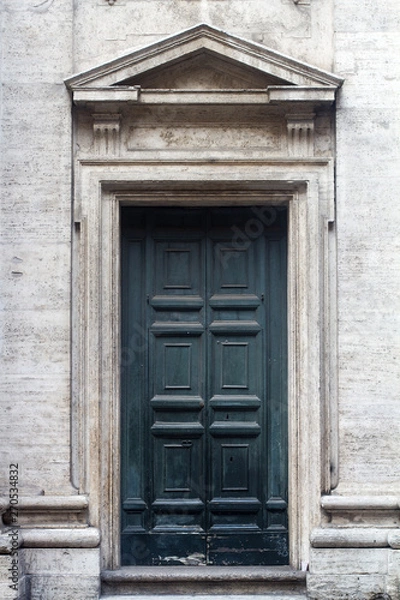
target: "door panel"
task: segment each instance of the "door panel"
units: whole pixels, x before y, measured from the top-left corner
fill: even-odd
[[[122,391],[121,433],[122,445],[122,564],[286,564],[288,555],[287,519],[286,305],[286,211],[276,211],[277,217],[270,227],[254,226],[254,213],[250,208],[218,209],[126,209],[122,213],[122,338],[121,369]]]

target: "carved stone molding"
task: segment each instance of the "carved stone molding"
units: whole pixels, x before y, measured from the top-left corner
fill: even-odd
[[[372,528],[376,526],[387,527],[400,526],[400,497],[391,495],[371,496],[364,495],[356,496],[340,496],[332,494],[321,497],[321,506],[326,514],[328,515],[330,526],[343,527],[348,527],[355,523],[366,528]]]
[[[18,505],[18,526],[23,527],[87,527],[87,511],[89,504],[88,496],[83,495],[66,497],[52,496],[20,497]],[[6,499],[0,499],[0,507],[4,507],[3,521],[7,526],[11,526],[10,516],[8,512],[9,506]]]
[[[95,548],[99,546],[100,540],[100,530],[94,527],[88,527],[79,529],[44,528],[34,529],[23,529],[22,534],[23,546],[31,548]]]
[[[120,144],[120,121],[121,115],[118,113],[98,114],[96,113],[92,115],[93,119],[93,128],[94,138],[95,154],[102,156],[119,156]]]
[[[398,541],[398,528],[385,528],[379,527],[375,528],[355,527],[351,528],[347,528],[324,528],[314,529],[311,534],[310,539],[312,547],[317,548],[382,548],[387,547],[392,544],[395,548]]]
[[[309,114],[290,114],[286,116],[287,126],[288,152],[289,156],[298,157],[310,157],[314,155],[314,123],[315,113]]]
[[[348,511],[354,511],[358,512],[363,511],[387,511],[400,510],[400,498],[396,496],[339,496],[331,495],[329,496],[322,496],[321,501],[321,505],[324,510],[330,513]]]

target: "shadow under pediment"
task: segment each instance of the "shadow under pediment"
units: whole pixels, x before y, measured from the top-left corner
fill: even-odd
[[[171,89],[194,90],[211,90],[264,89],[271,85],[291,85],[289,81],[271,75],[241,64],[235,61],[221,57],[207,50],[203,49],[197,52],[167,64],[160,66],[118,83],[120,85],[139,86],[143,89]]]

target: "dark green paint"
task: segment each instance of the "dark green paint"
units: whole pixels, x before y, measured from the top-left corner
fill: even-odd
[[[287,388],[286,307],[286,210],[263,207],[205,209],[122,208],[122,339],[121,362],[122,402],[121,425],[122,453],[122,507],[121,530],[122,564],[163,565],[168,564],[275,565],[288,564],[287,502]]]

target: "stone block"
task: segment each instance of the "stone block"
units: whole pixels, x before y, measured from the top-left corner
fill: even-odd
[[[347,575],[361,574],[366,575],[378,574],[382,575],[387,573],[388,552],[388,548],[335,548],[317,549],[313,548],[311,552],[310,557],[310,573],[313,575],[332,575],[336,574]]]
[[[400,550],[388,550],[388,574],[387,593],[391,596],[392,600],[400,600]]]
[[[71,577],[72,574],[90,576],[100,576],[99,549],[76,548],[26,548],[25,552],[26,572],[35,577],[39,575],[55,575],[55,573],[66,574]]]
[[[45,373],[50,376],[65,373],[68,369],[68,357],[66,353],[69,342],[68,322],[69,312],[65,310],[47,311],[46,316],[40,311],[14,311],[9,313],[5,323],[5,328],[4,332],[8,340],[5,362],[10,372],[28,373],[30,372]]]
[[[383,575],[348,575],[344,574],[330,575],[322,573],[316,575],[309,573],[307,580],[307,592],[310,600],[373,600],[374,595],[386,593],[386,577]]]
[[[0,556],[5,555],[9,555],[11,552],[12,548],[11,543],[11,539],[9,535],[7,530],[0,534]]]
[[[78,576],[75,574],[66,576],[54,575],[45,575],[31,576],[31,595],[30,600],[98,600],[100,591],[100,581],[99,577]]]
[[[12,566],[12,557],[10,553],[6,555],[0,555],[0,583],[10,583],[11,572],[10,570]],[[20,572],[23,567],[20,563]],[[21,555],[21,553],[18,554]]]
[[[0,582],[0,596],[2,600],[19,600],[18,596],[18,592],[11,588],[10,587],[10,583],[6,583]]]
[[[28,579],[23,572],[23,566],[20,570],[18,578],[18,582],[14,584],[10,577],[10,573],[8,569],[10,568],[10,557],[0,556],[0,596],[1,600],[24,600],[28,598],[28,589],[29,583]],[[17,590],[9,586],[17,585]]]
[[[11,554],[4,554],[0,555],[0,582],[3,583],[7,581],[9,577],[10,559]]]
[[[3,258],[0,274],[2,281],[8,282],[3,297],[3,310],[16,311],[36,310],[41,311],[45,302],[49,310],[61,310],[69,307],[69,288],[67,284],[65,274],[70,272],[70,247],[66,244],[55,243],[49,244],[44,240],[40,247],[34,247],[30,244],[15,244],[11,247],[5,244],[2,250]]]

